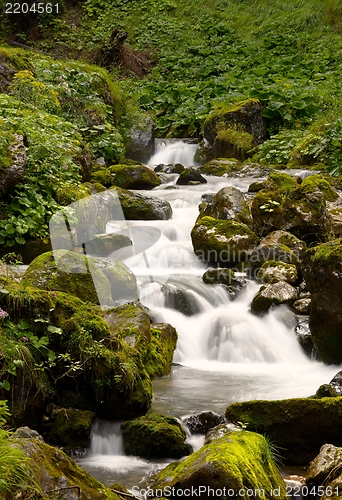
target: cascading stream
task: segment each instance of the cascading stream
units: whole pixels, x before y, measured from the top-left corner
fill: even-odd
[[[153,384],[154,395],[153,410],[165,414],[170,414],[176,417],[205,410],[212,410],[223,414],[227,405],[234,401],[254,399],[282,399],[290,397],[307,397],[314,393],[321,384],[329,382],[339,369],[308,359],[297,342],[294,331],[293,316],[285,307],[280,307],[261,318],[252,315],[249,311],[251,301],[261,284],[251,281],[235,301],[231,301],[223,287],[219,285],[207,285],[202,282],[202,276],[207,267],[197,259],[192,248],[190,233],[198,214],[198,206],[203,193],[215,192],[228,185],[232,185],[245,192],[253,179],[238,179],[207,176],[208,184],[174,187],[177,177],[169,174],[167,183],[157,189],[141,193],[169,201],[173,210],[173,219],[166,221],[126,221],[129,228],[152,228],[160,230],[160,237],[157,242],[145,251],[124,261],[137,276],[141,302],[151,309],[156,320],[172,324],[178,331],[178,342],[171,376],[155,380]],[[95,447],[100,444],[100,430],[94,430],[92,453],[82,465],[89,467],[99,467],[108,472],[111,481],[102,476],[98,478],[108,484],[118,481],[131,486],[137,476],[152,467],[151,463],[122,455],[121,448],[111,448],[115,440],[109,438],[111,454],[104,454],[106,440],[102,442],[100,450]],[[179,162],[185,165],[193,165],[195,146],[178,141],[162,144],[150,161],[151,168],[157,164]],[[115,222],[108,224],[107,231],[114,233],[117,229]],[[183,312],[175,309],[180,296],[184,308]],[[92,474],[97,475],[94,468]]]

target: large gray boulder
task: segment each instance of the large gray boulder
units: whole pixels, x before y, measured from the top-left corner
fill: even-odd
[[[127,158],[138,161],[142,163],[147,163],[149,159],[154,153],[154,124],[151,119],[147,118],[144,123],[138,125],[136,124],[131,127],[127,134],[126,153]]]
[[[8,160],[10,164],[9,166],[4,166],[0,164],[0,199],[6,197],[15,187],[18,182],[23,178],[25,170],[27,158],[26,157],[26,153],[23,136],[18,134],[13,134],[14,142],[8,147]]]
[[[213,198],[206,201],[203,201],[199,207],[200,214],[199,215],[198,220],[206,216],[212,217],[216,219],[233,220],[245,224],[250,227],[252,226],[252,220],[250,211],[243,194],[239,189],[231,186],[227,186],[218,191],[218,192]]]

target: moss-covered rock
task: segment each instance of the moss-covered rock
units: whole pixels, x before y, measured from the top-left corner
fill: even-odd
[[[199,215],[197,220],[199,220],[206,216],[217,219],[228,220],[234,220],[243,224],[245,224],[249,227],[252,227],[252,220],[250,210],[242,192],[238,189],[231,186],[227,186],[218,191],[213,198],[202,202],[199,207]]]
[[[46,444],[40,436],[28,431],[23,433],[22,429],[18,429],[11,439],[11,444],[17,448],[21,449],[30,460],[31,467],[27,470],[42,493],[35,497],[41,500],[48,500],[54,491],[58,494],[62,494],[64,499],[66,494],[68,499],[72,500],[81,498],[85,500],[122,500],[122,498],[98,481],[89,475],[85,470],[78,466],[74,460],[69,457],[62,451]]]
[[[170,489],[170,498],[174,499],[178,497],[177,490],[186,491],[193,488],[201,499],[220,498],[226,497],[236,499],[249,495],[248,491],[253,491],[253,499],[272,499],[275,495],[280,499],[286,499],[285,484],[274,462],[268,441],[262,436],[248,431],[238,431],[229,433],[198,450],[183,461],[170,464],[157,475],[152,485],[153,489]]]
[[[241,169],[241,165],[240,161],[234,158],[216,158],[197,168],[200,172],[207,175],[222,176],[228,177],[231,173]]]
[[[129,303],[101,313],[110,327],[112,338],[121,340],[138,352],[145,370],[151,378],[168,375],[171,370],[173,357],[177,342],[177,332],[170,324],[158,323],[151,324],[149,315],[141,304],[137,303]]]
[[[257,274],[262,265],[270,261],[282,262],[291,265],[295,265],[298,270],[300,269],[300,258],[301,254],[294,249],[292,249],[286,244],[278,242],[269,242],[265,239],[261,239],[260,243],[251,253],[249,261],[249,265],[254,274],[254,277],[257,277]]]
[[[291,464],[306,464],[317,455],[321,446],[326,443],[331,443],[340,447],[342,443],[342,432],[340,424],[342,413],[342,397],[337,398],[325,398],[319,399],[299,398],[276,401],[253,401],[238,403],[234,403],[227,407],[225,416],[232,421],[240,421],[248,424],[248,429],[271,436],[273,444],[277,447],[285,462]]]
[[[252,251],[258,243],[258,239],[254,232],[250,230],[247,226],[233,220],[220,220],[209,217],[202,217],[195,225],[191,232],[192,243],[195,253],[203,260],[212,264],[217,264],[228,267],[240,262],[247,261]]]
[[[107,188],[109,188],[112,184],[112,178],[110,169],[106,167],[98,167],[95,169],[94,167],[93,169],[91,177],[91,181],[94,183],[98,183],[102,185]]]
[[[98,268],[91,259],[73,252],[64,250],[56,250],[58,251],[44,253],[35,259],[29,266],[25,272],[23,280],[25,284],[39,288],[44,290],[65,292],[74,295],[84,301],[96,304],[107,304],[111,302],[110,284],[106,276]]]
[[[317,486],[324,485],[331,488],[331,491],[334,491],[330,483],[332,483],[339,475],[339,485],[342,486],[341,461],[342,463],[342,448],[330,444],[326,444],[321,447],[318,455],[311,461],[306,472],[306,479],[308,486]]]
[[[298,280],[298,274],[296,266],[293,264],[287,264],[282,262],[276,261],[271,260],[264,263],[260,268],[257,274],[258,279],[259,279],[264,283],[274,284],[280,281],[284,281],[292,285],[296,284]]]
[[[186,434],[180,422],[173,417],[160,415],[158,414],[150,413],[137,419],[125,422],[121,425],[125,453],[129,455],[135,455],[147,458],[179,458],[192,452],[191,446],[185,442],[186,438]]]
[[[280,281],[273,284],[262,286],[257,294],[254,298],[251,305],[251,312],[255,314],[260,315],[265,314],[269,310],[271,306],[275,306],[283,304],[290,305],[298,298],[297,290],[288,283]]]
[[[5,137],[2,137],[2,142],[0,148],[0,198],[7,198],[18,182],[23,178],[27,161],[23,135],[18,134],[14,134],[8,138],[6,142],[6,132],[4,132]]]
[[[223,122],[219,122],[217,125],[217,133],[212,148],[212,153],[215,158],[220,157],[231,157],[243,161],[245,160],[253,154],[252,150],[256,145],[254,138],[251,134],[247,132],[241,127],[235,125],[228,126]]]
[[[110,286],[110,304],[114,305],[125,302],[129,302],[137,300],[139,295],[136,277],[132,271],[122,262],[117,262],[112,260],[92,258],[91,260],[96,266],[107,278]],[[101,305],[107,305],[102,303],[101,303]],[[97,290],[97,284],[95,285]]]
[[[303,274],[308,288],[311,293],[311,302],[310,327],[314,343],[317,348],[319,356],[324,362],[340,364],[342,360],[342,245],[342,240],[333,240],[333,241],[308,249],[303,258]]]
[[[124,215],[127,220],[169,220],[172,216],[172,210],[171,206],[167,201],[161,200],[155,197],[150,197],[142,195],[141,194],[118,188],[115,188],[117,191],[123,212]]]
[[[226,106],[218,109],[209,114],[204,123],[204,136],[211,145],[213,145],[220,129],[225,128],[237,127],[243,132],[251,134],[257,144],[262,143],[267,137],[266,125],[262,115],[262,104],[256,99],[247,99],[247,100]]]
[[[312,181],[310,176],[299,184],[291,176],[277,172],[272,172],[264,183],[264,188],[255,195],[252,204],[252,213],[255,230],[260,236],[264,236],[273,231],[281,229],[289,232],[311,244],[315,242],[325,241],[331,238],[332,232],[332,220],[327,210],[326,197],[333,199],[334,194],[325,180],[317,175]]]
[[[159,186],[161,182],[160,178],[149,168],[139,164],[135,165],[124,165],[114,165],[110,167],[111,175],[112,179],[110,184],[126,189],[141,189],[146,190]]]
[[[43,424],[44,434],[49,443],[64,447],[66,451],[72,451],[78,448],[89,448],[90,444],[90,434],[92,425],[96,415],[92,412],[87,410],[80,410],[73,408],[63,408],[53,405],[49,412],[48,419],[47,421],[46,418]]]
[[[176,184],[179,185],[187,185],[196,183],[199,184],[203,184],[207,183],[207,181],[196,168],[192,167],[188,167],[183,170],[180,174],[178,179],[177,180]]]

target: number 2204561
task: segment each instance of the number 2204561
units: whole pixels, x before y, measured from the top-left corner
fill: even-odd
[[[52,4],[54,3],[46,3],[40,2],[31,4],[25,3],[11,3],[9,2],[5,4],[5,14],[26,14],[31,13],[42,14],[46,14],[59,13],[59,3]]]

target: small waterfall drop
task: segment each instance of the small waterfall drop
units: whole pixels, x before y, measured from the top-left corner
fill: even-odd
[[[120,428],[121,426],[121,422],[115,422],[101,421],[97,419],[94,423],[92,428],[91,435],[91,454],[98,455],[111,455],[120,456],[124,455],[122,437]]]
[[[152,165],[165,164],[172,164],[179,163],[186,167],[194,165],[194,158],[198,145],[197,143],[180,141],[181,140],[167,139],[156,139],[155,146],[156,151],[154,155],[150,158],[148,164]]]

